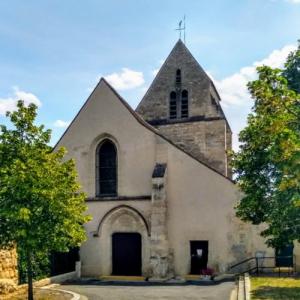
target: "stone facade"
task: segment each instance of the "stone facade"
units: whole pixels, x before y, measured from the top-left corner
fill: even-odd
[[[211,80],[192,55],[183,43],[179,40],[164,63],[150,87],[136,110],[147,122],[155,127],[170,140],[183,149],[226,176],[231,177],[227,156],[227,150],[231,150],[231,131],[225,116],[220,105],[221,100]],[[183,90],[188,91],[188,117],[180,118],[180,95]],[[177,96],[177,118],[170,120],[170,96],[171,92],[176,92]],[[180,69],[180,83],[176,81],[176,71]]]
[[[174,276],[173,263],[173,254],[169,244],[167,228],[167,211],[168,207],[167,198],[167,179],[166,164],[157,164],[155,167],[152,178],[152,196],[151,203],[152,201],[151,214],[151,255],[150,259],[151,271],[150,275],[152,280],[163,280],[172,278]]]
[[[11,249],[13,250],[0,250],[0,279],[8,279],[12,280],[16,283],[18,282],[18,278],[17,261],[17,257],[16,248]]]
[[[227,147],[232,147],[226,143],[226,123],[224,119],[210,121],[194,122],[168,124],[161,126],[157,126],[157,129],[165,136],[184,150],[200,160],[205,162],[210,166],[221,172],[221,173],[228,176],[227,160],[226,162],[227,155],[226,153]]]

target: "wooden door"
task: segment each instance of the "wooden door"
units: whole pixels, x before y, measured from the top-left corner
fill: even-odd
[[[141,257],[142,259],[141,250],[141,235],[138,233],[115,233],[112,237],[112,264],[113,268],[112,275],[141,276],[141,268],[142,264]]]

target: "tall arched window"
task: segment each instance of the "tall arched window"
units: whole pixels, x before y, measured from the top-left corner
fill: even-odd
[[[183,90],[181,96],[181,118],[188,118],[188,92],[187,90]]]
[[[181,84],[181,70],[179,69],[177,69],[176,74],[176,84]]]
[[[117,151],[116,147],[112,141],[107,139],[101,142],[97,148],[96,157],[96,192],[97,196],[117,196]]]
[[[176,119],[177,117],[177,95],[175,91],[172,91],[170,94],[169,111],[170,120],[171,119]]]

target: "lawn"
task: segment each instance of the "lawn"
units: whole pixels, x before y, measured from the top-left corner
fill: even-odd
[[[300,299],[300,278],[284,277],[251,277],[251,299],[256,300],[289,300],[287,299],[296,300]]]

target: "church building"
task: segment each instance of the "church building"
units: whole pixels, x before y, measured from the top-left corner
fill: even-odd
[[[228,156],[228,152],[231,148],[231,130],[220,104],[221,98],[212,81],[195,59],[180,39],[165,61],[137,108],[134,111],[106,80],[102,78],[57,144],[56,148],[63,146],[68,150],[68,158],[75,158],[80,181],[87,196],[88,213],[94,218],[85,225],[88,238],[80,250],[83,276],[123,275],[140,276],[155,280],[161,280],[189,274],[200,274],[201,270],[211,268],[218,272],[226,272],[230,265],[255,255],[258,251],[273,254],[272,250],[267,249],[256,228],[237,219],[234,208],[242,196],[232,179]]]

